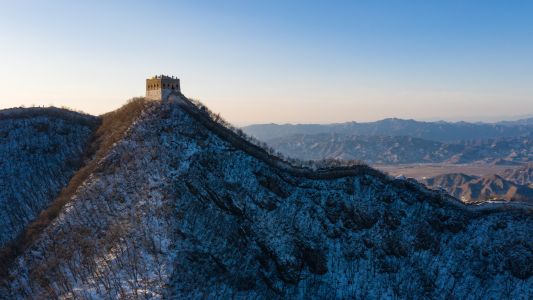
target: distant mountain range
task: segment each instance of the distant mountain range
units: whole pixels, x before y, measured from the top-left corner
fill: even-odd
[[[503,172],[501,175],[506,179],[522,185],[528,185],[533,186],[533,163],[529,163],[529,164],[519,168],[515,169],[509,169]]]
[[[374,164],[436,163],[468,163],[479,162],[493,164],[507,164],[526,163],[533,159],[533,133],[526,136],[497,138],[478,140],[461,141],[453,143],[445,143],[407,136],[365,136],[334,133],[306,134],[295,134],[272,139],[267,141],[269,145],[286,156],[309,160],[317,160],[329,158],[351,160],[357,159]]]
[[[413,120],[387,119],[375,122],[361,123],[354,122],[324,125],[312,124],[283,125],[269,124],[248,126],[243,128],[246,133],[266,142],[269,146],[286,156],[307,160],[337,159],[344,160],[361,160],[371,164],[384,164],[388,165],[401,164],[438,163],[451,164],[520,165],[533,161],[533,118],[514,121],[505,121],[496,123],[440,122],[422,122]],[[424,180],[427,185],[434,188],[443,188],[456,197],[468,202],[494,199],[532,201],[533,193],[530,186],[532,174],[531,166],[526,166],[522,169],[508,170],[505,174],[476,177],[463,174],[447,174]]]
[[[421,181],[428,186],[434,188],[443,188],[452,195],[466,202],[477,202],[490,200],[525,201],[533,202],[533,187],[525,184],[519,184],[510,180],[506,179],[499,175],[490,175],[481,177],[465,175],[460,173],[448,174],[437,176],[427,179]],[[532,168],[529,168],[530,173]]]
[[[432,188],[442,188],[452,195],[466,202],[476,202],[494,199],[512,201],[533,201],[533,162],[518,168],[505,170],[501,174],[497,174],[480,177],[467,175],[461,173],[445,174],[422,180],[423,183]]]
[[[513,121],[501,121],[497,123],[496,124],[512,126],[520,125],[533,126],[533,117],[528,117],[530,118],[525,118]]]
[[[296,134],[306,134],[333,133],[351,135],[384,136],[409,136],[433,141],[448,142],[463,140],[484,139],[507,137],[512,137],[531,134],[533,126],[533,118],[495,123],[441,122],[425,122],[392,118],[373,122],[368,122],[362,123],[352,122],[321,125],[323,124],[261,124],[246,126],[242,128],[244,132],[257,138],[264,141]]]

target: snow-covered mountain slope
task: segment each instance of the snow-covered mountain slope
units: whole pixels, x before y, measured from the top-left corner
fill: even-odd
[[[0,291],[0,298],[58,298],[62,299],[155,298],[200,298],[204,299],[251,298],[266,299],[299,298],[375,299],[382,298],[465,298],[526,299],[532,297],[533,283],[532,207],[518,203],[466,206],[450,196],[428,190],[415,182],[390,178],[366,166],[321,170],[295,168],[252,145],[209,119],[206,113],[184,99],[168,103],[151,102],[115,144],[95,163],[95,167],[54,221],[45,228],[11,265]]]
[[[25,109],[9,109],[0,111],[0,247],[15,238],[24,228],[31,221],[56,197],[82,163],[84,151],[93,132],[99,123],[98,118],[56,108],[29,108]]]

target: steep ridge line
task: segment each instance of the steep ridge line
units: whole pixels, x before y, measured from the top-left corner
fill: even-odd
[[[293,175],[310,179],[332,179],[358,175],[367,174],[381,178],[385,178],[387,175],[378,170],[372,168],[364,164],[358,164],[350,166],[321,168],[314,169],[307,167],[296,166],[281,158],[270,154],[264,149],[241,137],[230,129],[214,121],[206,110],[196,107],[188,98],[183,98],[184,101],[176,101],[177,104],[203,125],[220,136],[224,138],[233,145],[253,156],[264,161],[270,165],[288,172]]]
[[[431,201],[415,184],[394,188],[379,178],[363,174],[350,179],[312,180],[294,176],[247,153],[198,121],[175,103],[153,102],[129,128],[76,193],[74,199],[63,208],[59,218],[47,227],[10,269],[11,279],[5,289],[0,288],[0,298],[150,298],[264,298],[326,298],[333,293],[339,298],[425,298],[454,297],[454,289],[461,298],[505,298],[504,284],[514,289],[514,295],[527,294],[532,285],[523,279],[531,278],[533,263],[528,236],[531,220],[528,214],[516,211],[490,215],[473,213]],[[491,276],[492,269],[504,271],[500,277]],[[410,181],[396,180],[399,184]]]
[[[394,179],[387,175],[366,165],[355,165],[347,167],[337,167],[313,169],[304,167],[294,166],[287,161],[270,154],[262,148],[241,137],[230,129],[218,123],[211,118],[206,108],[199,107],[186,97],[181,95],[180,99],[172,101],[208,129],[221,137],[237,148],[275,168],[295,176],[311,179],[334,179],[352,176],[368,175],[377,177],[389,184],[402,188],[416,190],[432,201],[436,201],[442,205],[449,205],[461,208],[471,212],[496,212],[504,210],[529,210],[533,212],[533,206],[523,203],[487,203],[475,205],[468,205],[449,195],[428,189],[419,183],[406,180]],[[101,116],[101,125],[96,131],[90,146],[87,150],[87,160],[85,165],[79,169],[52,204],[40,214],[39,218],[27,226],[26,230],[14,241],[0,250],[0,278],[7,275],[5,272],[11,264],[32,242],[59,214],[63,206],[70,201],[75,192],[92,173],[102,167],[98,164],[109,152],[115,143],[119,141],[148,106],[158,104],[141,98],[136,98],[117,110]]]
[[[15,108],[5,109],[0,111],[0,120],[9,119],[22,119],[35,117],[42,116],[46,116],[60,118],[69,121],[73,121],[81,123],[85,125],[93,125],[97,117],[81,112],[72,111],[68,109],[63,108],[51,107],[31,107],[27,108]]]
[[[44,210],[40,213],[38,218],[29,224],[20,236],[0,250],[0,278],[7,276],[7,272],[10,266],[13,262],[32,242],[59,214],[64,205],[68,203],[77,190],[89,177],[92,173],[100,167],[98,163],[109,153],[115,143],[121,139],[134,122],[151,102],[147,101],[142,98],[134,98],[125,105],[116,110],[101,116],[101,123],[91,139],[90,145],[86,150],[84,165],[73,175],[67,186],[63,189],[58,197]]]
[[[310,168],[295,166],[280,158],[272,155],[259,146],[254,144],[238,135],[230,129],[218,123],[211,118],[209,114],[208,108],[201,103],[197,105],[182,94],[181,98],[173,101],[181,107],[186,112],[207,128],[246,153],[265,162],[269,165],[287,172],[292,175],[302,177],[309,179],[333,179],[366,174],[377,177],[384,181],[397,187],[401,186],[410,189],[417,189],[431,200],[461,208],[474,212],[495,212],[501,210],[531,210],[533,213],[533,206],[527,203],[509,202],[487,202],[479,204],[466,204],[453,196],[429,189],[421,184],[406,180],[394,179],[380,171],[363,164],[344,167],[339,167],[323,168],[315,170]]]

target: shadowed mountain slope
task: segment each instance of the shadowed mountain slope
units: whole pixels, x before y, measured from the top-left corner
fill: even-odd
[[[27,244],[10,266],[0,291],[0,298],[199,298],[247,298],[270,299],[297,298],[416,298],[527,298],[533,288],[533,242],[529,239],[533,227],[532,208],[526,204],[517,203],[468,206],[445,194],[429,190],[416,182],[394,179],[364,165],[318,169],[296,167],[264,151],[214,121],[205,107],[196,106],[184,98],[165,103],[157,102],[146,103],[124,132],[104,153],[88,164],[94,167],[64,204],[58,216]]]
[[[93,133],[89,142],[85,144],[83,155],[76,162],[78,170],[57,170],[56,175],[60,178],[71,176],[70,181],[62,181],[61,192],[53,199],[44,198],[38,194],[21,194],[12,189],[13,193],[20,197],[24,203],[46,203],[37,207],[33,207],[36,218],[13,224],[20,229],[16,232],[11,233],[11,239],[0,248],[0,277],[5,277],[13,260],[29,247],[48,225],[55,220],[63,207],[73,196],[84,182],[90,177],[97,166],[97,162],[108,153],[115,143],[123,137],[124,133],[139,116],[148,102],[143,99],[134,99],[116,111],[105,114],[98,119],[91,116],[82,116],[85,121],[92,119]],[[44,110],[49,115],[59,115],[69,120],[78,115],[72,112],[53,108]],[[20,116],[35,116],[38,109],[17,109],[16,119],[20,119]],[[39,181],[27,182],[28,189],[32,191],[39,190]],[[6,211],[9,212],[18,207],[16,203],[6,202]],[[43,147],[42,140],[32,140],[31,147]],[[34,170],[30,168],[25,170],[32,176],[34,171],[39,173],[40,169]],[[19,177],[13,176],[8,178],[16,183]],[[57,135],[60,131],[52,131],[52,136]],[[68,163],[69,158],[62,158]],[[40,180],[50,180],[45,177]]]
[[[37,217],[41,211],[49,205],[67,183],[76,170],[80,168],[83,161],[85,151],[92,135],[99,123],[99,119],[95,117],[57,108],[19,108],[0,111],[0,248],[20,234],[26,225]]]

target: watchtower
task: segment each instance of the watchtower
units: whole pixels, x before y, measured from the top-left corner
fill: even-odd
[[[150,100],[166,101],[171,93],[181,93],[180,86],[180,80],[173,76],[160,75],[147,79],[146,80],[146,98]]]

